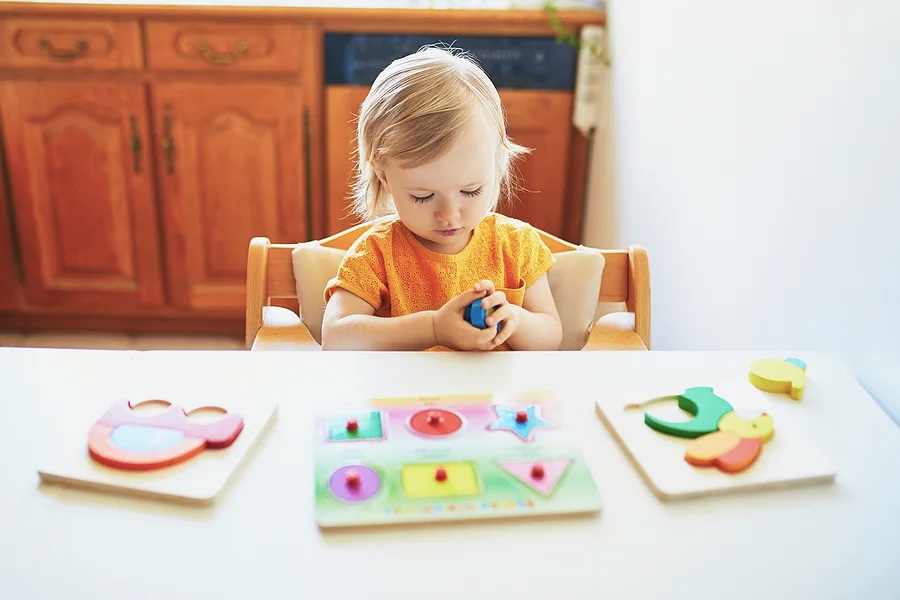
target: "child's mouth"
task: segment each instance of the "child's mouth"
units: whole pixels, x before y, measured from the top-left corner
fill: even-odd
[[[444,237],[450,237],[454,236],[461,231],[461,228],[457,228],[453,229],[437,230],[440,235]]]

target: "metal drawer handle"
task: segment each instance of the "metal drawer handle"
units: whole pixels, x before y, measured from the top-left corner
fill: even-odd
[[[238,43],[234,52],[226,53],[217,53],[212,51],[205,40],[198,41],[198,50],[201,57],[208,62],[212,64],[223,65],[228,65],[233,64],[237,61],[239,57],[247,52],[249,48],[249,43],[241,39]]]
[[[171,105],[166,103],[164,109],[162,138],[160,143],[165,157],[165,167],[167,174],[173,175],[175,171],[174,159],[175,145],[172,136],[172,118],[170,113]]]
[[[45,38],[39,38],[38,43],[41,48],[51,59],[59,61],[68,61],[75,60],[84,56],[89,48],[88,42],[84,39],[80,39],[76,41],[74,49],[68,50],[60,50],[53,48],[49,40]]]
[[[130,145],[133,156],[133,171],[137,174],[141,172],[142,145],[140,129],[138,122],[138,118],[135,114],[130,116],[131,134],[131,141]]]

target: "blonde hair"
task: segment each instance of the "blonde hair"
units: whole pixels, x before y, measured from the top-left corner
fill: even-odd
[[[366,221],[390,214],[395,210],[390,197],[377,175],[386,160],[397,160],[402,168],[412,168],[440,158],[472,123],[479,109],[496,128],[499,144],[497,155],[498,185],[494,188],[490,210],[496,209],[501,196],[510,194],[514,179],[511,170],[512,160],[531,150],[512,142],[507,135],[503,109],[498,92],[486,74],[466,51],[427,46],[414,53],[394,61],[378,75],[361,107],[357,124],[358,164],[355,178],[352,208],[354,214]]]

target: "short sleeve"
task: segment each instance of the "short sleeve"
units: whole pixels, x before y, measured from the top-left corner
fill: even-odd
[[[520,231],[520,238],[518,246],[520,277],[525,287],[530,286],[540,279],[555,263],[555,259],[548,246],[544,242],[535,228],[528,226]]]
[[[324,294],[326,303],[337,288],[344,289],[354,294],[369,304],[377,311],[388,297],[386,269],[383,250],[378,243],[378,239],[373,236],[366,236],[359,240],[348,250],[339,267],[337,276],[329,281],[326,286]]]

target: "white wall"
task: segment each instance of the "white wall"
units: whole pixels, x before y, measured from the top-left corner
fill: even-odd
[[[900,73],[900,0],[758,0],[738,3],[719,0],[612,0],[608,15],[612,58],[610,118],[611,155],[597,154],[592,170],[584,243],[602,246],[639,243],[648,247],[652,268],[654,349],[822,349],[849,356],[857,351],[900,350]]]

